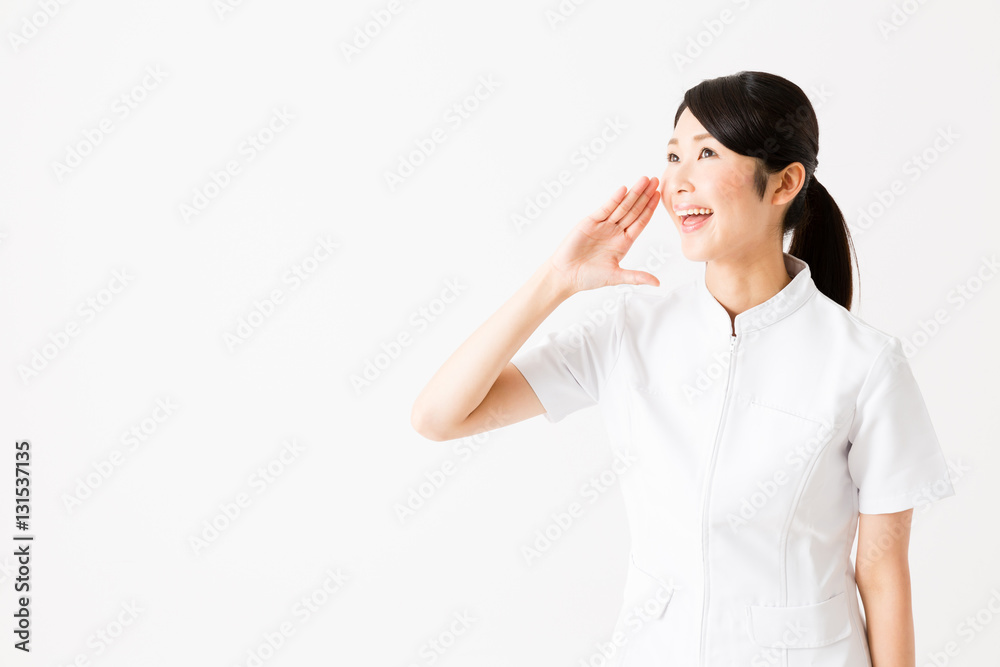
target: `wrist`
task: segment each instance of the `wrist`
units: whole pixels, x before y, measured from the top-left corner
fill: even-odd
[[[536,271],[531,280],[534,284],[534,289],[547,301],[552,301],[555,306],[572,296],[576,291],[572,284],[566,279],[564,274],[558,270],[547,260]]]

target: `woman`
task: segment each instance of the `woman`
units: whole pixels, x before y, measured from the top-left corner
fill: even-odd
[[[596,213],[583,219],[535,274],[450,357],[418,396],[410,419],[417,432],[433,440],[450,440],[511,424],[542,413],[553,423],[584,407],[600,405],[615,453],[635,461],[619,479],[629,515],[632,545],[623,605],[612,640],[615,664],[631,667],[755,665],[865,667],[914,666],[915,658],[908,561],[909,532],[913,506],[955,494],[945,459],[898,338],[874,328],[849,312],[853,292],[849,233],[842,213],[817,178],[818,126],[813,107],[798,85],[765,72],[741,72],[702,82],[686,92],[676,114],[661,183],[643,176],[627,193],[620,187]],[[702,277],[663,293],[620,289],[609,317],[548,335],[542,344],[522,351],[523,343],[561,302],[577,292],[615,285],[660,285],[654,275],[618,266],[660,203],[668,210],[686,259],[705,263]],[[787,233],[793,233],[788,254],[781,249]],[[856,566],[850,557],[855,535],[858,539]],[[866,613],[862,620],[857,599],[859,590]]]

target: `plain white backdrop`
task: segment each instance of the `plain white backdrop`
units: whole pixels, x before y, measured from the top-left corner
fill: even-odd
[[[807,91],[821,123],[818,177],[848,216],[861,269],[854,313],[914,345],[912,364],[954,475],[956,497],[915,511],[910,550],[918,664],[981,666],[1000,653],[1000,546],[996,526],[998,324],[997,107],[996,2],[610,2],[597,0],[485,3],[416,0],[330,3],[205,0],[166,3],[3,1],[0,61],[0,488],[0,592],[4,665],[356,665],[510,667],[598,664],[596,645],[608,641],[618,609],[629,545],[622,498],[613,484],[590,503],[581,488],[612,462],[598,410],[583,410],[557,426],[537,418],[470,439],[438,444],[415,434],[408,421],[414,397],[456,347],[511,296],[579,220],[640,175],[661,176],[673,117],[686,89],[705,79],[751,69],[779,73]],[[31,653],[14,650],[14,442],[31,442]],[[622,265],[652,271],[667,290],[700,270],[681,255],[672,223],[661,207]],[[573,296],[525,344],[580,319],[612,293],[607,289]],[[583,502],[584,513],[529,562],[523,551],[572,502]]]

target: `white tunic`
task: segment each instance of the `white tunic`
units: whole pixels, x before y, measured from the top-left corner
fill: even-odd
[[[634,461],[620,478],[632,539],[627,580],[613,646],[619,646],[612,663],[624,667],[778,667],[871,667],[851,556],[859,515],[896,512],[955,494],[947,464],[899,339],[870,326],[817,290],[807,263],[784,252],[785,266],[793,280],[772,298],[736,316],[734,336],[729,314],[707,289],[704,276],[662,293],[620,290],[610,316],[592,326],[572,327],[546,335],[541,345],[521,349],[511,360],[531,385],[553,423],[582,408],[599,404],[615,454]]]

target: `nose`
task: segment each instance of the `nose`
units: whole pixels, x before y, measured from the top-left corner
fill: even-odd
[[[687,175],[686,167],[678,166],[673,169],[666,169],[661,178],[660,190],[661,194],[661,203],[672,215],[672,204],[682,195],[687,195],[693,192],[694,188]]]

